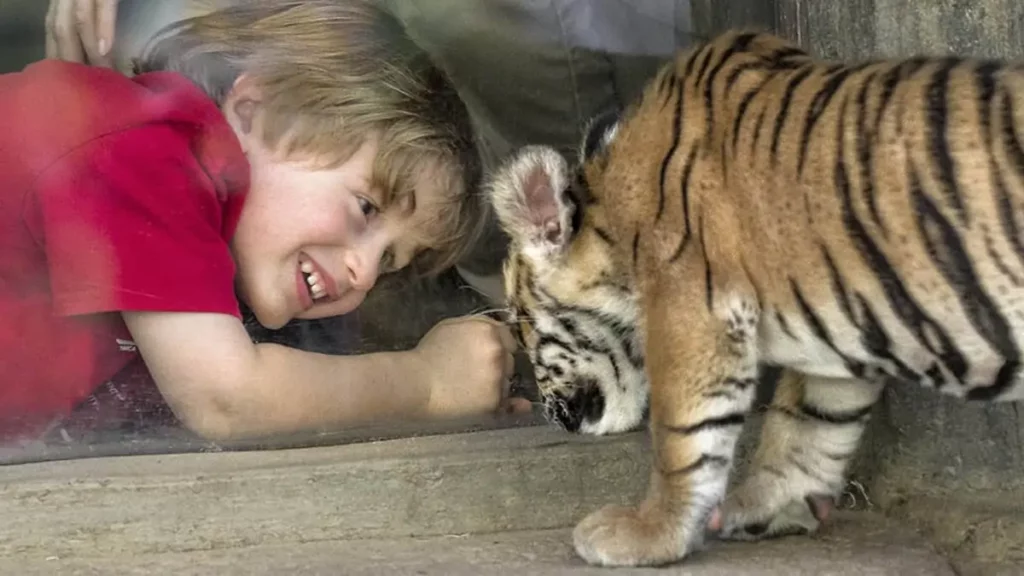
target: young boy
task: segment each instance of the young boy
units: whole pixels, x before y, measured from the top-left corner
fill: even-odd
[[[37,435],[140,354],[166,402],[186,426],[209,439],[225,439],[336,426],[388,417],[451,417],[495,410],[512,369],[513,340],[501,324],[482,318],[451,320],[438,325],[411,351],[356,356],[319,355],[272,344],[252,344],[240,320],[237,295],[265,327],[277,328],[294,318],[317,318],[348,313],[359,305],[379,274],[415,263],[436,269],[450,265],[476,234],[480,207],[469,190],[478,178],[464,111],[439,74],[404,44],[373,0],[250,2],[181,23],[153,44],[131,79],[107,69],[49,60],[0,78],[0,107],[6,119],[0,142],[0,366],[0,438]]]

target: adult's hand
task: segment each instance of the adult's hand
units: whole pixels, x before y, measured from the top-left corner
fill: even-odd
[[[50,0],[46,20],[46,57],[113,68],[113,61],[110,55],[114,39],[117,10],[119,0]]]

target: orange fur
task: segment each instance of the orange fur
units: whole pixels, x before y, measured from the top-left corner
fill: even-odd
[[[817,528],[817,512],[807,499],[836,494],[872,408],[888,379],[909,380],[956,396],[987,400],[1014,400],[1024,395],[1020,346],[1024,329],[1024,68],[1014,63],[935,58],[880,61],[851,65],[819,61],[774,35],[732,31],[678,57],[651,81],[639,100],[613,124],[597,125],[587,139],[576,179],[567,168],[539,171],[562,183],[547,200],[575,218],[572,233],[543,252],[499,210],[513,241],[508,274],[510,304],[530,327],[527,348],[539,349],[543,340],[563,340],[561,355],[534,353],[544,394],[567,398],[597,415],[595,389],[608,396],[624,383],[612,381],[622,370],[597,370],[592,355],[602,346],[617,354],[626,341],[593,336],[600,322],[582,327],[580,318],[633,319],[650,389],[650,427],[655,456],[649,493],[637,509],[605,508],[585,518],[573,533],[577,552],[592,564],[657,565],[684,557],[700,545],[707,515],[721,504],[724,537],[755,538]],[[785,368],[749,478],[722,503],[735,443],[753,399],[758,363],[773,363]],[[618,284],[628,305],[613,311],[609,286]],[[494,198],[515,198],[516,187],[492,189]],[[524,172],[538,167],[523,155],[515,161]],[[557,367],[569,377],[543,372]]]

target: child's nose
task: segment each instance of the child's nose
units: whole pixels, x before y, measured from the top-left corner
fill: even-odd
[[[352,289],[363,291],[369,291],[374,286],[379,275],[379,269],[380,255],[371,250],[354,250],[349,252],[346,261],[346,266],[349,277],[349,284]]]

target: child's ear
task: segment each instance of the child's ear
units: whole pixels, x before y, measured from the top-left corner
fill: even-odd
[[[228,122],[234,130],[240,141],[244,143],[253,135],[254,125],[259,108],[262,93],[258,86],[248,76],[243,74],[235,82],[226,96],[222,105],[222,110]]]
[[[572,216],[577,207],[567,198],[566,191],[569,181],[568,166],[561,154],[551,148],[543,146],[526,146],[515,153],[491,178],[487,190],[501,226],[526,253],[542,258],[559,257],[568,245],[572,232]]]

